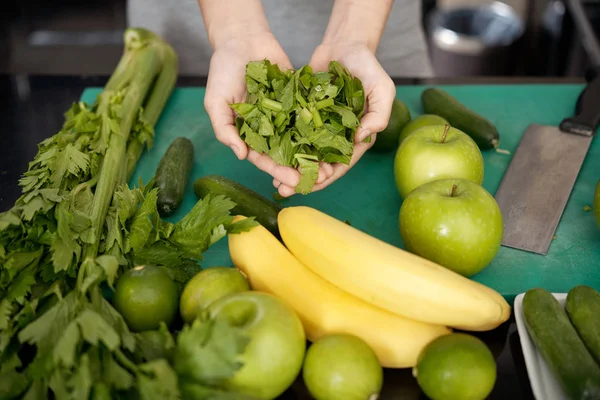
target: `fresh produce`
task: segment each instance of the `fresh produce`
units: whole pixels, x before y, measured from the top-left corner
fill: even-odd
[[[441,265],[462,275],[469,277],[479,272],[491,262],[500,249],[503,233],[503,218],[496,200],[483,187],[465,179],[439,179],[425,184],[412,191],[402,203],[399,215],[399,228],[406,250]]]
[[[164,217],[169,216],[179,208],[184,197],[185,191],[193,163],[194,149],[192,142],[188,138],[182,137],[177,137],[170,145],[160,161],[155,174],[156,186],[158,189],[157,207],[160,215]]]
[[[403,129],[398,139],[398,145],[400,145],[408,135],[421,128],[426,126],[439,125],[449,125],[449,123],[443,118],[439,116],[431,114],[423,114],[418,116],[406,124]]]
[[[250,290],[250,286],[246,278],[237,270],[233,268],[221,266],[215,266],[201,271],[187,282],[181,295],[180,304],[180,314],[185,322],[190,323],[213,302],[229,294],[246,291]]]
[[[427,323],[443,325],[465,330],[482,331],[494,329],[510,317],[511,307],[500,294],[486,286],[462,276],[440,265],[384,242],[322,212],[306,206],[285,207],[279,214],[278,219],[281,234],[285,245],[298,260],[316,274],[342,290],[372,304],[402,316]],[[248,233],[243,233],[240,237],[251,235],[255,228]],[[353,318],[358,313],[352,312]]]
[[[236,126],[242,139],[254,150],[261,154],[267,154],[278,164],[293,167],[301,167],[301,180],[295,189],[297,193],[307,194],[311,192],[318,175],[319,162],[349,164],[354,150],[354,136],[365,107],[365,94],[361,81],[353,76],[337,61],[330,62],[328,71],[314,73],[311,67],[307,65],[295,71],[289,70],[281,71],[279,67],[268,60],[259,60],[248,63],[246,67],[247,96],[244,103],[236,103],[231,105],[237,114]]]
[[[170,363],[172,362],[173,350],[175,346],[174,336],[163,322],[161,322],[158,329],[141,331],[133,334],[136,338],[136,353],[134,358],[138,361],[142,360],[155,361],[153,360],[164,359]]]
[[[130,50],[143,47],[150,40],[161,44],[162,62],[160,70],[153,84],[152,89],[143,106],[142,117],[133,125],[139,132],[137,141],[135,136],[131,136],[127,146],[126,155],[126,177],[125,181],[129,181],[134,173],[137,163],[147,145],[149,149],[153,145],[154,133],[153,128],[156,124],[175,87],[178,75],[179,59],[173,48],[159,37],[148,30],[136,28],[125,31],[125,39],[128,50],[122,58],[112,78],[115,85],[124,82],[120,80],[119,76],[122,72],[125,78],[134,71],[130,64],[132,54]],[[109,84],[106,89],[112,90]]]
[[[461,103],[455,98],[441,88],[433,87],[424,90],[421,95],[421,100],[424,111],[429,114],[434,114],[443,117],[449,122],[451,126],[460,130],[472,137],[479,147],[484,150],[497,148],[499,143],[499,134],[496,127],[488,120],[475,112]]]
[[[523,314],[526,327],[529,334],[537,349],[546,362],[553,375],[569,399],[591,399],[600,398],[600,368],[586,348],[584,343],[571,323],[567,314],[556,298],[549,292],[542,288],[533,288],[526,292],[523,299]]]
[[[591,287],[584,285],[579,285],[574,287],[568,292],[565,306],[565,310],[572,324],[589,351],[600,366],[600,293]]]
[[[398,148],[394,161],[394,177],[399,194],[404,199],[414,189],[424,184],[438,179],[449,178],[463,178],[474,182],[479,185],[483,182],[484,174],[484,162],[481,152],[475,143],[468,135],[448,125],[435,125],[421,128],[405,139]]]
[[[431,342],[420,354],[418,364],[412,371],[421,389],[432,400],[485,400],[493,389],[496,381],[496,362],[491,352],[484,342],[472,335],[461,333],[455,333],[437,338]]]
[[[222,375],[219,369],[207,370],[199,369],[196,361],[208,356],[203,347],[203,343],[191,340],[186,336],[193,335],[194,329],[202,329],[201,325],[194,321],[190,328],[180,334],[181,344],[176,350],[174,364],[183,384],[206,380],[206,376],[212,376],[215,381],[220,381],[219,385],[227,390],[260,399],[273,399],[282,394],[293,382],[300,373],[306,349],[306,340],[301,321],[291,308],[275,297],[266,293],[249,291],[230,294],[209,305],[208,312],[216,322],[224,322],[231,332],[229,338],[225,338],[234,349],[221,348],[221,352],[225,352],[243,349],[237,357],[231,361],[242,365],[234,374]]]
[[[203,198],[208,195],[222,195],[233,200],[236,204],[232,211],[233,214],[254,217],[256,221],[266,228],[277,237],[280,238],[277,222],[277,215],[282,208],[279,204],[266,198],[245,186],[237,182],[222,176],[216,175],[207,175],[197,179],[194,184],[194,189],[195,193],[199,198]]]
[[[303,367],[303,380],[311,395],[317,400],[376,400],[381,392],[383,384],[383,370],[373,350],[362,340],[354,335],[344,334],[331,334],[323,337],[316,341],[308,348]]]
[[[11,209],[0,215],[0,377],[3,398],[89,398],[92,392],[110,393],[111,398],[177,399],[179,392],[176,373],[166,358],[149,358],[148,354],[164,354],[160,349],[147,349],[142,337],[131,332],[123,317],[102,294],[110,292],[124,272],[138,265],[151,265],[163,268],[179,284],[186,281],[200,269],[198,262],[208,247],[229,233],[255,225],[252,219],[233,224],[230,211],[235,204],[222,196],[211,196],[200,201],[176,224],[161,220],[157,210],[157,189],[152,184],[130,187],[125,184],[144,148],[152,144],[154,127],[170,95],[177,76],[177,58],[170,45],[150,31],[129,27],[124,34],[125,49],[120,61],[94,103],[76,102],[66,113],[62,129],[39,144],[37,153],[20,181],[22,194]],[[215,359],[208,357],[197,362],[206,369],[215,368]]]
[[[123,273],[117,282],[113,303],[116,309],[120,312],[131,331],[141,331],[158,329],[161,321],[169,327],[175,318],[178,308],[179,298],[177,287],[171,278],[162,268],[153,266],[136,266]]]
[[[385,152],[397,149],[399,136],[406,125],[411,119],[411,114],[405,103],[398,99],[394,99],[388,124],[386,128],[381,132],[377,133],[377,137],[375,142],[371,148],[374,151]]]
[[[384,367],[403,368],[414,366],[420,351],[428,342],[439,336],[450,333],[450,330],[440,325],[431,325],[399,316],[353,296],[323,279],[300,263],[275,237],[262,226],[255,226],[248,231],[228,236],[230,254],[234,265],[246,274],[253,289],[273,294],[292,307],[301,319],[308,339],[313,343],[326,335],[345,333],[357,336],[371,347]],[[338,247],[334,246],[327,251],[335,253]],[[347,273],[351,275],[353,271],[349,269]],[[237,221],[245,217],[236,217]]]
[[[594,193],[593,204],[593,212],[595,221],[598,227],[600,228],[600,179],[599,179],[596,185]]]

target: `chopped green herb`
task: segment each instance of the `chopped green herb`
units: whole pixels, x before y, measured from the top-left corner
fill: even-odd
[[[251,148],[260,153],[266,153],[278,164],[296,168],[301,167],[301,179],[296,189],[297,193],[307,194],[311,192],[318,176],[318,161],[349,164],[354,150],[354,135],[358,127],[365,108],[365,93],[361,82],[357,77],[352,77],[345,67],[335,60],[330,62],[328,71],[314,73],[311,67],[307,65],[295,71],[288,70],[282,71],[268,60],[261,60],[248,63],[246,69],[247,99],[245,103],[230,104],[237,114],[236,123],[240,136]]]

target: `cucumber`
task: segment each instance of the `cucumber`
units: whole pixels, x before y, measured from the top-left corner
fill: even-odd
[[[565,309],[573,325],[586,346],[599,365],[600,363],[600,293],[591,287],[583,285],[579,285],[572,288],[567,295]]]
[[[177,137],[171,144],[160,161],[155,174],[155,181],[158,188],[158,193],[157,206],[159,214],[164,217],[172,214],[181,205],[193,163],[194,150],[192,142],[188,139],[183,137]]]
[[[485,150],[499,147],[499,134],[496,127],[488,120],[465,106],[447,92],[439,88],[428,88],[421,93],[421,100],[424,111],[428,114],[434,114],[444,118],[454,127],[469,135],[481,149]]]
[[[194,192],[200,199],[208,194],[219,195],[224,195],[237,204],[232,210],[232,214],[237,214],[252,217],[279,239],[281,239],[277,222],[277,217],[282,208],[280,205],[266,198],[245,186],[232,180],[219,175],[207,175],[197,179],[194,184]]]
[[[526,292],[523,299],[523,311],[525,324],[532,340],[565,393],[571,399],[600,399],[600,368],[588,351],[569,319],[564,309],[552,294],[543,288],[534,288]]]

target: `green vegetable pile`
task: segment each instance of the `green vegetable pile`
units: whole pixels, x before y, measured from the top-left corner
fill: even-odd
[[[365,93],[361,82],[357,77],[352,77],[345,67],[336,61],[331,61],[327,72],[313,72],[312,68],[307,65],[295,71],[289,70],[283,71],[276,65],[267,60],[248,62],[246,69],[247,96],[245,102],[230,105],[237,113],[236,126],[242,138],[250,148],[262,154],[268,154],[277,164],[301,168],[301,179],[296,188],[297,193],[307,194],[311,192],[318,175],[318,162],[350,164],[354,149],[354,136],[365,107]]]
[[[178,58],[169,44],[147,30],[131,28],[124,33],[125,50],[119,63],[94,104],[76,103],[66,112],[64,125],[59,132],[40,143],[38,152],[20,182],[22,194],[11,209],[0,215],[0,383],[0,398],[46,399],[131,398],[167,400],[180,398],[178,379],[170,354],[182,343],[196,342],[210,356],[193,362],[199,368],[210,371],[215,363],[221,362],[234,368],[235,350],[218,357],[221,342],[232,335],[209,339],[214,325],[209,319],[198,320],[177,342],[166,328],[148,334],[131,332],[121,316],[106,298],[122,271],[139,264],[153,264],[164,268],[176,282],[182,284],[199,271],[203,251],[228,233],[245,230],[256,222],[233,223],[231,212],[236,204],[223,196],[208,196],[199,201],[185,217],[175,224],[160,219],[157,209],[157,190],[152,182],[131,189],[127,184],[144,149],[152,145],[155,124],[169,98],[177,78]]]

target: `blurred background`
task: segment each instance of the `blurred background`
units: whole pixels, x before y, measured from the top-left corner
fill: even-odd
[[[480,76],[484,75],[505,76],[528,76],[575,77],[582,76],[590,60],[577,29],[577,24],[565,1],[559,0],[506,0],[502,2],[477,0],[414,0],[422,2],[423,14],[422,22],[430,43],[431,56],[437,76]],[[109,74],[120,56],[122,31],[126,25],[126,0],[56,0],[51,3],[40,0],[10,1],[1,14],[0,35],[0,74],[86,75]],[[600,37],[600,0],[580,0],[586,17]]]

